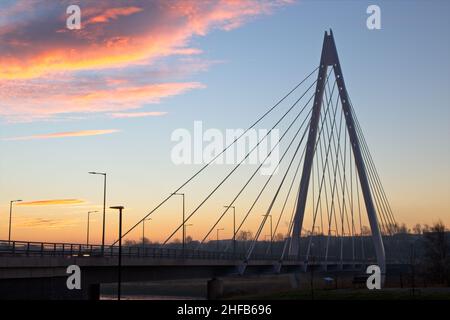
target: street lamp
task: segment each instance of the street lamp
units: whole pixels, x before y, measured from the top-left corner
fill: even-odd
[[[223,228],[219,228],[215,231],[217,231],[217,251],[219,251],[219,231],[221,231],[225,229]]]
[[[235,206],[223,206],[226,208],[232,208],[233,210],[233,243],[233,253],[235,256],[236,252],[236,221],[235,210]]]
[[[88,247],[89,245],[89,239],[90,223],[90,214],[92,213],[96,213],[99,211],[89,211],[87,217],[88,217],[87,220],[87,241],[86,243]]]
[[[10,201],[10,208],[9,225],[8,242],[8,244],[11,240],[11,234],[12,218],[12,211],[13,203],[17,202],[21,202],[23,200],[17,199],[19,200],[14,200]]]
[[[182,249],[183,255],[184,257],[185,245],[185,237],[186,239],[185,232],[186,228],[185,227],[185,194],[183,193],[172,193],[172,195],[181,196],[182,196]]]
[[[142,223],[143,225],[142,233],[142,237],[143,251],[145,248],[145,221],[149,221],[153,219],[151,218],[147,218],[149,219],[143,219]]]
[[[103,206],[103,218],[102,237],[102,244],[101,248],[102,256],[104,252],[105,238],[105,229],[106,211],[106,178],[107,174],[106,173],[96,172],[89,172],[89,174],[96,175],[103,175],[104,177],[104,187]]]
[[[122,252],[122,210],[125,208],[122,206],[114,206],[109,208],[119,210],[119,239],[118,268],[118,300],[122,299],[121,298],[121,280]]]

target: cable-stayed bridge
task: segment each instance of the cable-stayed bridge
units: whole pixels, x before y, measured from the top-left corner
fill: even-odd
[[[65,290],[66,268],[69,264],[77,264],[82,268],[87,289],[96,284],[117,281],[117,260],[121,260],[123,281],[135,281],[200,277],[211,277],[265,273],[303,273],[309,268],[361,272],[367,264],[377,264],[384,276],[387,262],[383,238],[395,233],[397,225],[393,213],[346,87],[332,31],[325,33],[320,63],[317,67],[235,139],[121,236],[119,240],[108,246],[10,241],[0,242],[0,283],[8,284],[2,288],[22,287],[34,282],[43,288],[42,279],[54,279],[50,289],[60,285]],[[263,123],[269,122],[267,133],[229,170],[222,176],[209,180],[206,193],[193,208],[184,214],[181,223],[173,228],[162,243],[157,245],[146,245],[143,237],[142,245],[119,245],[125,239],[142,228],[146,220],[158,214],[171,198],[182,194],[188,186],[208,173],[215,161],[246,137],[246,133]],[[213,198],[222,192],[222,196],[229,199],[225,206],[221,206],[203,236],[196,242],[185,244],[186,227],[193,219],[206,214],[203,210]],[[259,165],[246,175],[240,170],[258,146],[266,142],[271,131],[281,129],[279,138]],[[239,219],[233,211],[233,230],[230,239],[219,241],[219,227],[238,205],[245,210]],[[261,178],[258,173],[275,148],[281,148],[279,161],[271,174]],[[257,228],[245,239],[239,238],[249,221],[257,221]],[[172,241],[182,232],[182,247]],[[263,234],[270,224],[269,241]],[[216,232],[218,238],[211,242],[211,235]],[[227,189],[226,184],[233,180],[233,187]],[[275,237],[282,233],[282,238]]]

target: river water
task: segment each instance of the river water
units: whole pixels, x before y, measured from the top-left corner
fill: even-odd
[[[206,299],[200,297],[178,296],[174,296],[152,295],[123,295],[122,297],[121,295],[121,300],[204,300]],[[99,300],[117,300],[117,297],[112,295],[101,295]]]

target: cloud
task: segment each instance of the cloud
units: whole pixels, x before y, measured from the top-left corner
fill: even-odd
[[[35,218],[28,218],[22,220],[18,222],[16,222],[16,227],[23,228],[45,227],[47,228],[54,229],[58,229],[70,227],[74,226],[80,223],[79,222],[79,221],[74,220],[60,219],[55,219]]]
[[[28,121],[61,117],[68,113],[120,112],[126,110],[143,108],[148,103],[160,103],[163,99],[204,87],[204,85],[187,81],[170,81],[161,73],[158,78],[146,77],[151,68],[172,56],[174,60],[170,66],[173,74],[179,69],[186,74],[179,60],[187,57],[200,56],[203,50],[191,46],[192,38],[205,36],[213,30],[233,30],[257,16],[271,14],[276,8],[289,4],[291,0],[214,0],[208,1],[188,0],[156,1],[136,0],[61,1],[36,0],[0,1],[0,97],[0,116],[11,121]],[[79,3],[82,10],[82,30],[69,30],[65,28],[66,6]],[[164,87],[172,90],[154,90]],[[202,64],[197,60],[197,67]]]
[[[8,138],[2,139],[5,141],[14,141],[25,140],[48,139],[60,138],[73,137],[79,137],[92,136],[109,134],[119,132],[119,130],[113,129],[107,130],[85,130],[69,132],[62,132],[46,134],[42,134],[29,136],[18,137]]]
[[[84,26],[91,24],[98,23],[105,23],[111,20],[115,20],[120,17],[122,16],[126,16],[134,14],[142,11],[143,9],[142,8],[134,7],[120,7],[116,8],[107,9],[102,13],[92,17],[86,22]]]
[[[106,78],[83,79],[79,81],[75,87],[71,85],[72,79],[44,81],[13,81],[6,84],[0,84],[0,90],[1,102],[0,115],[8,118],[10,122],[24,122],[41,118],[46,119],[82,114],[86,115],[95,113],[116,112],[138,109],[144,105],[160,103],[162,99],[178,95],[196,89],[205,88],[203,84],[196,82],[176,82],[145,84],[132,83],[128,77],[118,78]]]
[[[34,78],[54,71],[87,70],[99,68],[115,68],[137,63],[147,62],[165,56],[176,54],[192,54],[187,42],[194,36],[203,36],[213,29],[231,30],[238,27],[251,18],[263,14],[269,14],[273,9],[291,1],[279,0],[215,0],[209,1],[187,0],[165,1],[128,0],[125,8],[122,0],[101,0],[93,2],[82,2],[82,29],[75,31],[65,29],[65,11],[68,1],[50,2],[43,0],[20,0],[2,9],[12,14],[9,18],[4,15],[9,23],[0,27],[0,40],[2,44],[2,54],[0,58],[1,76],[6,79]]]
[[[15,205],[22,206],[42,206],[63,205],[76,205],[80,204],[85,203],[85,201],[80,199],[54,199],[50,200],[43,200],[24,202],[20,202]]]
[[[156,111],[152,112],[144,112],[124,113],[113,113],[109,115],[113,118],[130,118],[149,117],[154,117],[163,116],[167,114],[167,112],[161,112]]]
[[[189,83],[171,83],[153,84],[141,86],[121,87],[111,89],[99,90],[74,97],[76,105],[91,105],[93,101],[98,104],[104,105],[103,111],[113,110],[115,105],[119,102],[121,106],[128,105],[130,109],[137,104],[145,102],[148,103],[159,103],[162,97],[167,97],[174,96],[192,89],[200,88],[204,88],[204,85],[196,82]]]

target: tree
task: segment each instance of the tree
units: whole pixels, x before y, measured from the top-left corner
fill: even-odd
[[[422,233],[422,228],[421,224],[416,224],[413,228],[413,233],[417,235],[423,234]]]
[[[442,284],[445,282],[450,286],[450,246],[448,242],[448,237],[445,226],[441,221],[437,221],[428,231],[424,233],[424,258],[425,268],[429,277],[433,280],[437,281]]]
[[[134,246],[138,243],[134,240],[126,239],[124,242],[124,246]]]
[[[396,233],[398,233],[398,225],[395,223],[389,223],[386,225],[386,229],[395,234]]]
[[[277,233],[274,237],[273,241],[275,242],[279,242],[284,240],[284,235],[281,233]]]
[[[410,233],[411,230],[409,229],[405,223],[401,223],[403,224],[397,229],[397,233],[402,234],[406,234]]]
[[[250,231],[241,230],[238,234],[236,238],[237,240],[242,241],[247,241],[253,238],[253,233]]]
[[[361,235],[366,236],[371,235],[371,231],[370,228],[369,228],[366,226],[362,226],[361,231]]]

